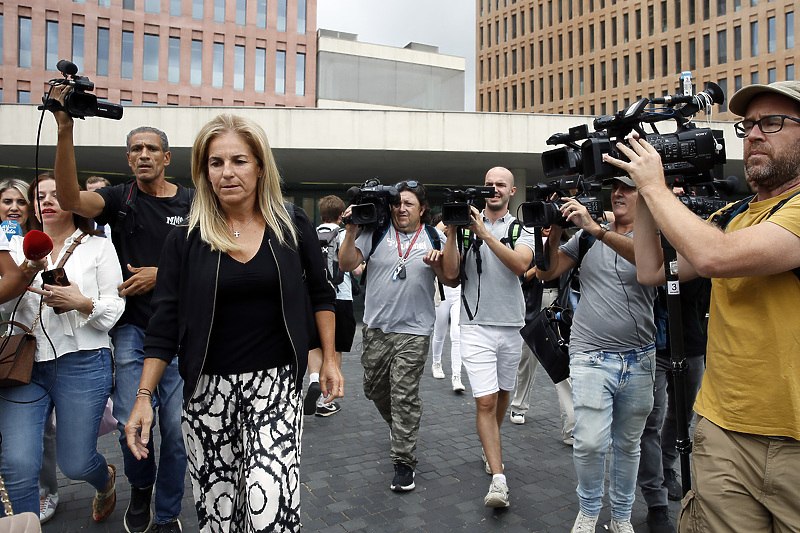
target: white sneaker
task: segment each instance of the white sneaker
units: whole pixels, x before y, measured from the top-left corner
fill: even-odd
[[[509,491],[507,485],[498,479],[493,479],[490,485],[489,491],[485,497],[484,502],[485,506],[491,508],[509,507],[510,504],[509,499]]]
[[[437,379],[444,379],[445,375],[443,371],[443,368],[441,363],[433,363],[432,368],[433,377]]]
[[[465,387],[463,384],[459,375],[454,375],[452,378],[452,387],[454,392],[461,392],[465,391]]]
[[[571,533],[594,533],[597,520],[598,520],[598,516],[593,517],[586,515],[580,510],[578,515],[571,531]]]
[[[59,502],[59,497],[58,492],[54,494],[48,494],[43,498],[40,499],[40,511],[39,515],[40,523],[43,524],[52,518],[56,510],[56,508]]]
[[[612,518],[609,528],[610,533],[634,533],[634,530],[630,520],[618,521]]]
[[[515,424],[524,424],[525,420],[525,416],[523,413],[519,413],[512,411],[511,410],[510,417],[510,421]]]

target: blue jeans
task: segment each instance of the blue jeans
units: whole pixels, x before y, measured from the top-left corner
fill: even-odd
[[[653,407],[653,391],[655,364],[655,348],[652,344],[642,348],[623,352],[595,351],[571,354],[570,360],[575,416],[573,458],[578,480],[577,492],[583,514],[596,517],[601,510],[604,487],[606,453],[611,447],[610,482],[609,490],[613,519],[629,520],[634,499],[640,451],[639,444],[646,420]]]
[[[30,385],[0,390],[1,396],[16,401],[31,401],[44,396],[34,403],[20,404],[0,400],[0,429],[3,439],[1,465],[2,473],[15,513],[28,512],[39,513],[39,493],[38,482],[42,461],[44,429],[54,407],[57,412],[57,462],[63,474],[69,479],[86,481],[98,491],[104,491],[109,481],[109,475],[106,460],[97,450],[98,431],[112,383],[111,355],[109,348],[68,353],[58,358],[57,367],[55,361],[38,362],[34,364]],[[44,395],[52,383],[51,393]]]
[[[178,372],[177,358],[167,367],[153,395],[153,404],[157,411],[161,438],[160,457],[157,470],[153,443],[155,439],[151,438],[148,444],[149,456],[138,461],[127,446],[124,427],[132,410],[140,381],[144,359],[143,344],[145,330],[130,324],[116,326],[111,332],[115,353],[115,385],[113,414],[117,420],[120,433],[120,444],[123,456],[125,473],[130,485],[138,489],[147,489],[155,484],[155,523],[167,523],[178,518],[181,511],[181,502],[184,492],[187,460],[181,426],[183,381]]]

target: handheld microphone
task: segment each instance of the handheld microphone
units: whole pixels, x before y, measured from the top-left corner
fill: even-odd
[[[11,220],[7,220],[0,223],[0,228],[5,234],[10,242],[12,236],[22,236],[23,234],[20,224],[18,222]]]
[[[30,230],[25,236],[23,242],[23,251],[26,258],[30,260],[36,261],[44,258],[50,254],[53,249],[53,242],[45,233],[37,230]]]

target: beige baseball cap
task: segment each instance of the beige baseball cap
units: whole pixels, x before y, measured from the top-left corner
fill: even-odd
[[[759,94],[768,93],[772,93],[779,94],[800,102],[800,81],[780,81],[768,85],[756,84],[745,87],[736,92],[730,99],[729,104],[729,109],[738,115],[743,116],[746,114],[747,108],[752,99]]]

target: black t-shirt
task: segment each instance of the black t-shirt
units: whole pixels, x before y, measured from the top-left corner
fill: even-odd
[[[280,283],[276,262],[269,248],[265,232],[259,251],[249,262],[241,263],[224,253],[221,257],[213,321],[205,363],[202,372],[206,374],[219,375],[237,374],[260,371],[290,364],[293,358],[293,351],[284,321],[281,298]]]
[[[101,214],[94,219],[98,225],[110,224],[113,242],[122,268],[123,279],[127,280],[133,274],[127,269],[128,264],[135,267],[158,266],[163,245],[167,235],[173,227],[187,223],[190,207],[195,191],[178,185],[177,193],[171,197],[155,197],[147,194],[138,189],[132,181],[124,184],[102,188],[96,191],[104,198],[105,205]],[[153,312],[150,303],[152,292],[141,295],[127,297],[125,311],[117,324],[131,324],[145,329]],[[132,206],[125,206],[125,200],[130,197],[134,199]]]

